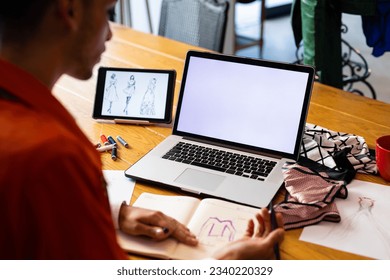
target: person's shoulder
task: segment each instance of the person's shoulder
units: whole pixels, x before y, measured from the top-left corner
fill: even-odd
[[[29,156],[40,158],[45,158],[48,160],[52,157],[53,159],[67,157],[78,157],[85,152],[87,143],[78,138],[80,132],[72,130],[67,124],[49,116],[26,108],[16,107],[6,109],[10,110],[15,109],[13,113],[1,114],[3,118],[0,118],[0,124],[2,128],[2,132],[0,136],[0,141],[4,143],[14,143],[6,149],[15,156],[27,158]]]

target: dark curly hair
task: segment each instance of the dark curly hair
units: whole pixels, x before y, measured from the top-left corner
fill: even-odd
[[[17,42],[28,38],[32,35],[39,24],[43,16],[47,10],[55,1],[51,0],[5,0],[0,2],[0,23],[1,33],[4,40]]]

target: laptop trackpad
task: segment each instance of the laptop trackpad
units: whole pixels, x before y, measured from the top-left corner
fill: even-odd
[[[194,186],[205,189],[212,191],[216,190],[217,188],[222,182],[225,178],[224,176],[217,175],[189,168],[187,168],[184,172],[175,179],[175,182],[177,182],[185,185]]]

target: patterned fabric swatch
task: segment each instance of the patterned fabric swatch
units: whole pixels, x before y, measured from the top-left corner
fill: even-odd
[[[293,163],[285,164],[285,169],[283,173],[286,191],[286,197],[285,201],[279,204],[275,205],[275,211],[282,213],[285,226],[285,229],[291,229],[313,224],[317,223],[323,220],[335,222],[340,222],[340,217],[336,205],[333,201],[336,197],[343,198],[347,198],[347,189],[344,181],[331,178],[328,173],[321,171],[317,171],[299,164]]]
[[[337,167],[337,157],[345,151],[346,157],[356,171],[358,172],[370,174],[377,174],[376,162],[370,153],[370,151],[363,137],[352,134],[332,131],[317,125],[310,124],[306,124],[305,131],[301,147],[301,156],[307,158],[331,168]]]
[[[341,218],[333,199],[338,198],[346,199],[348,194],[346,186],[354,177],[357,172],[372,174],[377,174],[376,164],[363,137],[345,133],[335,132],[313,124],[307,124],[305,128],[305,133],[303,139],[300,158],[297,163],[290,162],[285,164],[283,172],[286,191],[286,197],[283,202],[275,205],[275,211],[282,213],[285,225],[285,229],[291,229],[298,228],[318,223],[324,220],[334,222],[339,222]]]

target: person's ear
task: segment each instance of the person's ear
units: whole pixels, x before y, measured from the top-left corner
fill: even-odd
[[[57,4],[58,13],[61,19],[62,19],[66,26],[70,27],[72,30],[76,30],[78,28],[81,18],[81,12],[82,4],[80,0],[57,0],[58,6]]]

